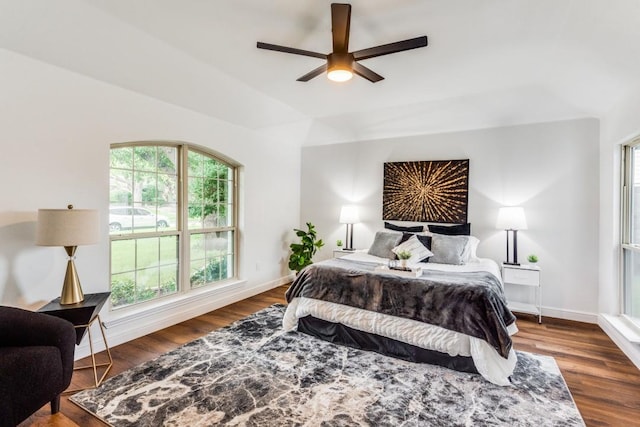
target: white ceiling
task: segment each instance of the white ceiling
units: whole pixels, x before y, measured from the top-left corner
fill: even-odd
[[[429,36],[429,47],[366,60],[362,63],[386,78],[375,85],[359,77],[341,85],[328,81],[324,75],[302,84],[295,79],[323,63],[320,59],[256,49],[256,40],[326,53],[331,49],[330,0],[0,0],[0,46],[35,58],[104,81],[252,129],[263,129],[305,123],[302,144],[315,144],[588,117],[601,117],[627,93],[638,88],[640,69],[640,1],[627,0],[353,0],[350,41],[351,51],[423,35]]]

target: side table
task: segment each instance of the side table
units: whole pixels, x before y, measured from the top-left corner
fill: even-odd
[[[536,292],[536,300],[534,304],[524,302],[508,301],[509,308],[513,311],[533,314],[538,317],[538,324],[542,323],[542,293],[540,277],[540,269],[538,266],[526,265],[516,265],[502,264],[502,271],[503,283],[506,285],[515,285],[532,287]]]
[[[60,298],[56,298],[37,311],[43,313],[65,319],[73,324],[76,330],[76,345],[79,345],[87,332],[88,334],[92,364],[83,366],[75,367],[74,370],[93,369],[95,386],[65,391],[65,393],[69,393],[91,388],[98,387],[104,380],[109,371],[113,365],[113,361],[107,341],[103,325],[98,314],[110,296],[110,292],[103,293],[85,294],[85,300],[77,304],[65,305],[60,305]],[[91,329],[92,324],[97,321],[98,323],[107,354],[108,362],[97,364],[94,350]],[[102,377],[98,378],[98,368],[105,367]]]

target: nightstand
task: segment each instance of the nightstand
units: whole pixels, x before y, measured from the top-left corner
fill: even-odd
[[[39,312],[65,319],[73,324],[76,330],[76,345],[79,345],[86,334],[88,333],[92,364],[84,366],[75,367],[74,370],[93,369],[95,384],[95,388],[100,385],[113,365],[113,361],[100,318],[99,313],[103,306],[110,296],[110,291],[105,293],[85,294],[83,302],[67,305],[60,304],[60,298],[56,298],[38,310]],[[104,363],[96,363],[96,359],[93,347],[93,340],[91,330],[91,325],[97,321],[102,337],[105,346],[108,362]],[[98,378],[98,368],[103,366],[105,370],[100,378]],[[66,390],[66,394],[84,389]]]
[[[535,288],[536,295],[534,304],[526,302],[508,301],[508,306],[511,311],[533,314],[538,316],[538,322],[542,323],[540,268],[533,265],[514,265],[502,264],[502,276],[504,285],[511,285],[526,286]]]
[[[357,250],[353,249],[351,250],[341,249],[334,249],[333,252],[333,258],[340,258],[346,255],[352,254]]]

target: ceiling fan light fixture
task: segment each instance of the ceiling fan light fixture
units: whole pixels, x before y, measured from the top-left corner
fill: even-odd
[[[332,53],[327,56],[328,67],[327,68],[327,78],[335,82],[342,82],[350,80],[353,76],[352,64],[354,60],[352,55],[348,53]]]
[[[344,82],[350,80],[353,76],[352,70],[346,69],[342,69],[334,68],[336,69],[329,70],[327,74],[328,79],[335,82]]]

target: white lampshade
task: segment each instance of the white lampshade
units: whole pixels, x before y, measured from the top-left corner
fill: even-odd
[[[99,220],[99,214],[97,210],[68,208],[68,209],[38,209],[37,234],[37,245],[42,246],[73,246],[86,245],[98,243],[100,239]]]
[[[522,230],[527,229],[527,225],[524,210],[522,207],[501,207],[498,212],[498,215],[496,224],[496,228],[504,230]]]
[[[345,224],[354,224],[360,222],[360,220],[357,207],[352,205],[342,206],[340,214],[339,222]]]

